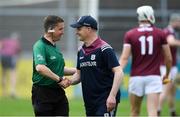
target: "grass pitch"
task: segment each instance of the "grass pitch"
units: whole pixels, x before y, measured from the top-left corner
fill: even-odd
[[[32,75],[32,60],[29,60],[21,59],[19,62],[17,70],[18,77],[17,82],[17,94],[19,98],[15,99],[9,98],[2,98],[1,95],[1,87],[0,90],[0,116],[34,116],[33,109],[32,107],[30,98],[31,94],[31,89],[32,83],[31,79]],[[72,95],[72,88],[68,88],[67,93],[67,94],[69,98],[70,116],[85,116],[84,104],[82,100],[82,98],[72,98],[71,93]],[[129,99],[122,99],[120,104],[119,104],[117,112],[117,116],[129,116],[130,114],[130,106]],[[145,100],[144,99],[141,109],[141,115],[143,116],[147,116]],[[162,115],[165,116],[169,116],[169,111],[167,107],[167,104],[165,104],[163,108]],[[176,103],[176,109],[178,114],[180,114],[180,100],[177,100]],[[73,66],[71,62],[67,62],[68,67],[69,66]],[[126,83],[124,79],[124,87],[127,88],[127,81]],[[9,83],[8,84],[8,93],[9,91]],[[0,75],[1,73],[1,67],[0,69]],[[1,77],[0,79],[1,81]],[[9,82],[9,78],[8,81]]]
[[[33,109],[32,110],[31,100],[29,99],[18,99],[4,98],[0,98],[0,116],[34,116]],[[70,116],[85,116],[85,113],[84,106],[83,102],[81,98],[73,98],[75,99],[70,99],[69,102],[70,112]],[[117,112],[117,116],[129,116],[130,114],[130,104],[128,99],[123,99],[119,105],[118,108]],[[143,116],[147,116],[145,100],[144,99],[141,109],[141,115]],[[165,116],[169,116],[167,105],[165,105],[163,109],[162,115]],[[177,109],[176,107],[177,113],[180,113],[180,112],[177,111],[180,110],[180,100],[176,101]]]

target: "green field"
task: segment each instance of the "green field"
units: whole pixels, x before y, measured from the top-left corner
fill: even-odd
[[[0,116],[34,116],[33,113],[31,102],[31,100],[25,99],[18,99],[4,98],[0,98]],[[82,99],[80,98],[74,98],[76,99],[71,99],[69,100],[70,112],[70,116],[85,116],[85,113]],[[130,112],[130,107],[128,99],[123,99],[119,105],[117,113],[117,116],[128,116]],[[145,116],[147,115],[146,110],[146,106],[144,102],[143,102],[141,110],[141,115]],[[167,116],[168,116],[168,112],[167,105],[165,105],[163,109],[163,111],[162,115]],[[176,105],[180,105],[180,101],[176,101]],[[178,107],[177,110],[180,110],[180,107]]]
[[[32,80],[31,82],[32,74],[32,61],[31,59],[25,60],[27,59],[21,59],[18,64],[17,72],[18,76],[17,83],[17,88],[16,86],[17,94],[18,98],[16,99],[6,98],[2,98],[2,92],[0,87],[0,116],[33,116],[33,112],[30,98],[31,96],[31,92]],[[74,86],[66,89],[66,93],[69,98],[70,114],[70,116],[85,116],[84,106],[83,105],[82,98],[73,98],[73,94],[74,94],[73,90]],[[130,104],[128,99],[123,99],[119,105],[117,113],[118,116],[129,116],[130,110]],[[146,105],[143,101],[141,115],[147,116],[146,109]],[[163,109],[163,111],[162,115],[164,115],[168,116],[168,109],[166,104]],[[123,85],[124,88],[127,89],[128,82],[128,78],[124,78]],[[180,114],[180,101],[178,100],[177,99],[176,104],[177,108],[176,109],[179,114]],[[66,65],[70,66],[74,66],[72,62],[68,61],[66,61]],[[8,91],[9,93],[9,89],[10,85],[8,85]],[[1,73],[1,68],[0,70],[0,75]],[[1,82],[1,77],[0,80]]]

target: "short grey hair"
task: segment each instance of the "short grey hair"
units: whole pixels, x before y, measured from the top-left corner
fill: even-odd
[[[180,13],[173,13],[170,17],[170,22],[179,21],[180,21]]]

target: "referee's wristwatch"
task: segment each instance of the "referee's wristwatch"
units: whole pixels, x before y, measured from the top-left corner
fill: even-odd
[[[59,80],[56,82],[59,83],[64,79],[60,77],[59,76]]]

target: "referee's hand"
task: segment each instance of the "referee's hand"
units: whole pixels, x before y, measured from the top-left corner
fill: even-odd
[[[109,112],[113,110],[116,106],[116,98],[113,96],[109,95],[109,98],[108,96],[106,103],[108,113]]]
[[[69,79],[65,78],[63,78],[63,80],[59,83],[58,83],[61,87],[65,89],[66,88],[70,86],[71,85],[71,81]]]

